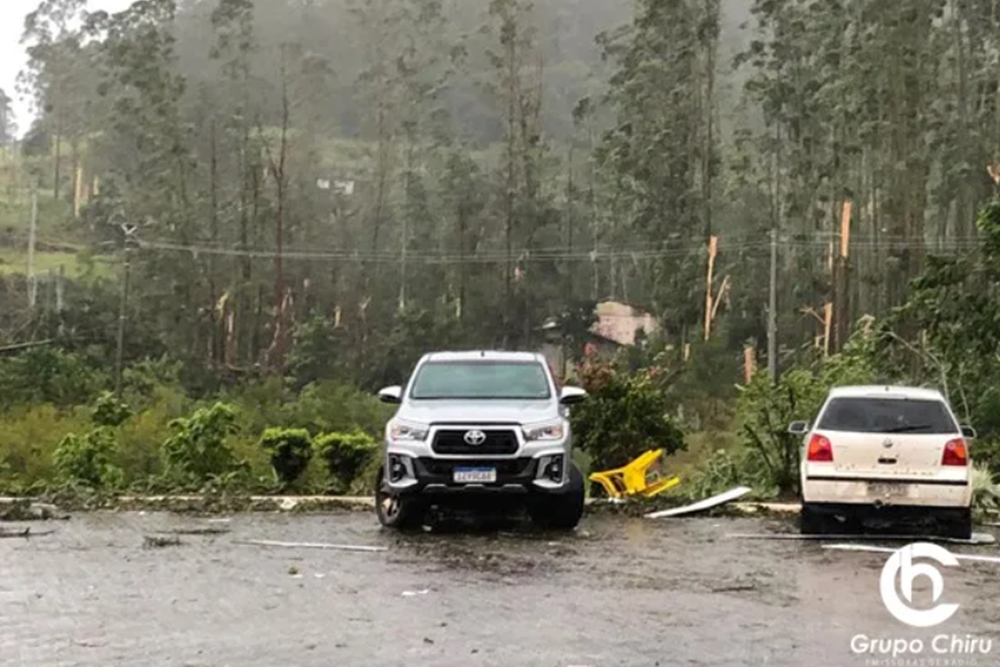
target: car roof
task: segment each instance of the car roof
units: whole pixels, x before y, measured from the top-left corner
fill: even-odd
[[[424,356],[424,361],[444,362],[451,361],[497,361],[520,362],[535,362],[544,363],[544,357],[541,353],[492,350],[477,350],[473,351],[442,351],[429,353]]]
[[[829,391],[830,398],[889,398],[927,400],[944,400],[942,393],[935,389],[905,386],[883,385],[857,385],[836,387]]]

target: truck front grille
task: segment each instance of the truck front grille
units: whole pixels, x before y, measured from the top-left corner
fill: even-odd
[[[469,428],[467,429],[451,429],[437,431],[432,444],[432,449],[436,454],[449,455],[512,455],[518,451],[519,445],[516,433],[512,430],[493,430]],[[471,431],[480,431],[485,434],[485,440],[477,445],[469,444],[464,436]]]
[[[438,459],[425,457],[419,459],[419,464],[428,474],[451,478],[456,467],[469,466],[468,460],[458,459]],[[496,468],[498,475],[502,477],[519,477],[527,475],[531,467],[534,463],[533,459],[527,458],[512,459],[493,461],[489,462],[489,466]]]

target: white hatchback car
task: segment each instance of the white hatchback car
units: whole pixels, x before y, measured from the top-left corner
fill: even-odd
[[[936,523],[940,529],[938,536],[968,539],[971,535],[972,470],[968,441],[976,437],[972,427],[960,426],[945,397],[936,390],[907,387],[877,386],[846,386],[830,390],[814,424],[793,422],[788,432],[804,436],[800,475],[802,492],[801,533],[818,534],[834,532],[835,527],[861,523]]]

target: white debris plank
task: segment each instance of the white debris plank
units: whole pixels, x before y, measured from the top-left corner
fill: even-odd
[[[851,544],[836,544],[832,545],[822,545],[822,548],[832,550],[869,552],[880,553],[895,553],[896,549],[885,547],[878,547],[869,545]],[[983,562],[1000,564],[1000,557],[990,556],[984,556],[965,554],[953,554],[956,559],[977,562]]]
[[[942,542],[959,544],[978,545],[996,544],[996,538],[990,533],[974,533],[971,539],[966,539],[932,536],[910,535],[815,535],[788,533],[762,534],[734,534],[727,534],[728,538],[767,540],[853,540],[876,541],[917,541]]]
[[[749,487],[741,486],[704,500],[685,506],[650,513],[645,515],[646,518],[654,519],[672,517],[703,511],[735,500],[751,492]]]
[[[335,550],[363,552],[383,552],[388,551],[387,547],[358,545],[344,545],[320,543],[287,542],[264,540],[237,540],[233,543],[247,545],[291,548],[305,548]]]

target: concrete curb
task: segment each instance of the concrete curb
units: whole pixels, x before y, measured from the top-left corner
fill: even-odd
[[[123,495],[112,500],[110,509],[119,509],[127,511],[155,510],[167,510],[182,506],[196,506],[204,503],[213,504],[221,500],[221,504],[234,503],[247,506],[244,510],[234,509],[234,511],[300,511],[332,509],[370,509],[374,507],[374,498],[365,496],[234,496],[222,499],[198,494],[179,495],[153,495],[147,496]],[[797,515],[800,509],[799,503],[731,502],[718,508],[741,514],[751,515],[765,513]],[[0,507],[20,502],[37,503],[46,503],[47,499],[33,498],[0,497]],[[585,502],[592,509],[607,508],[628,508],[630,503],[612,505],[590,499]]]

